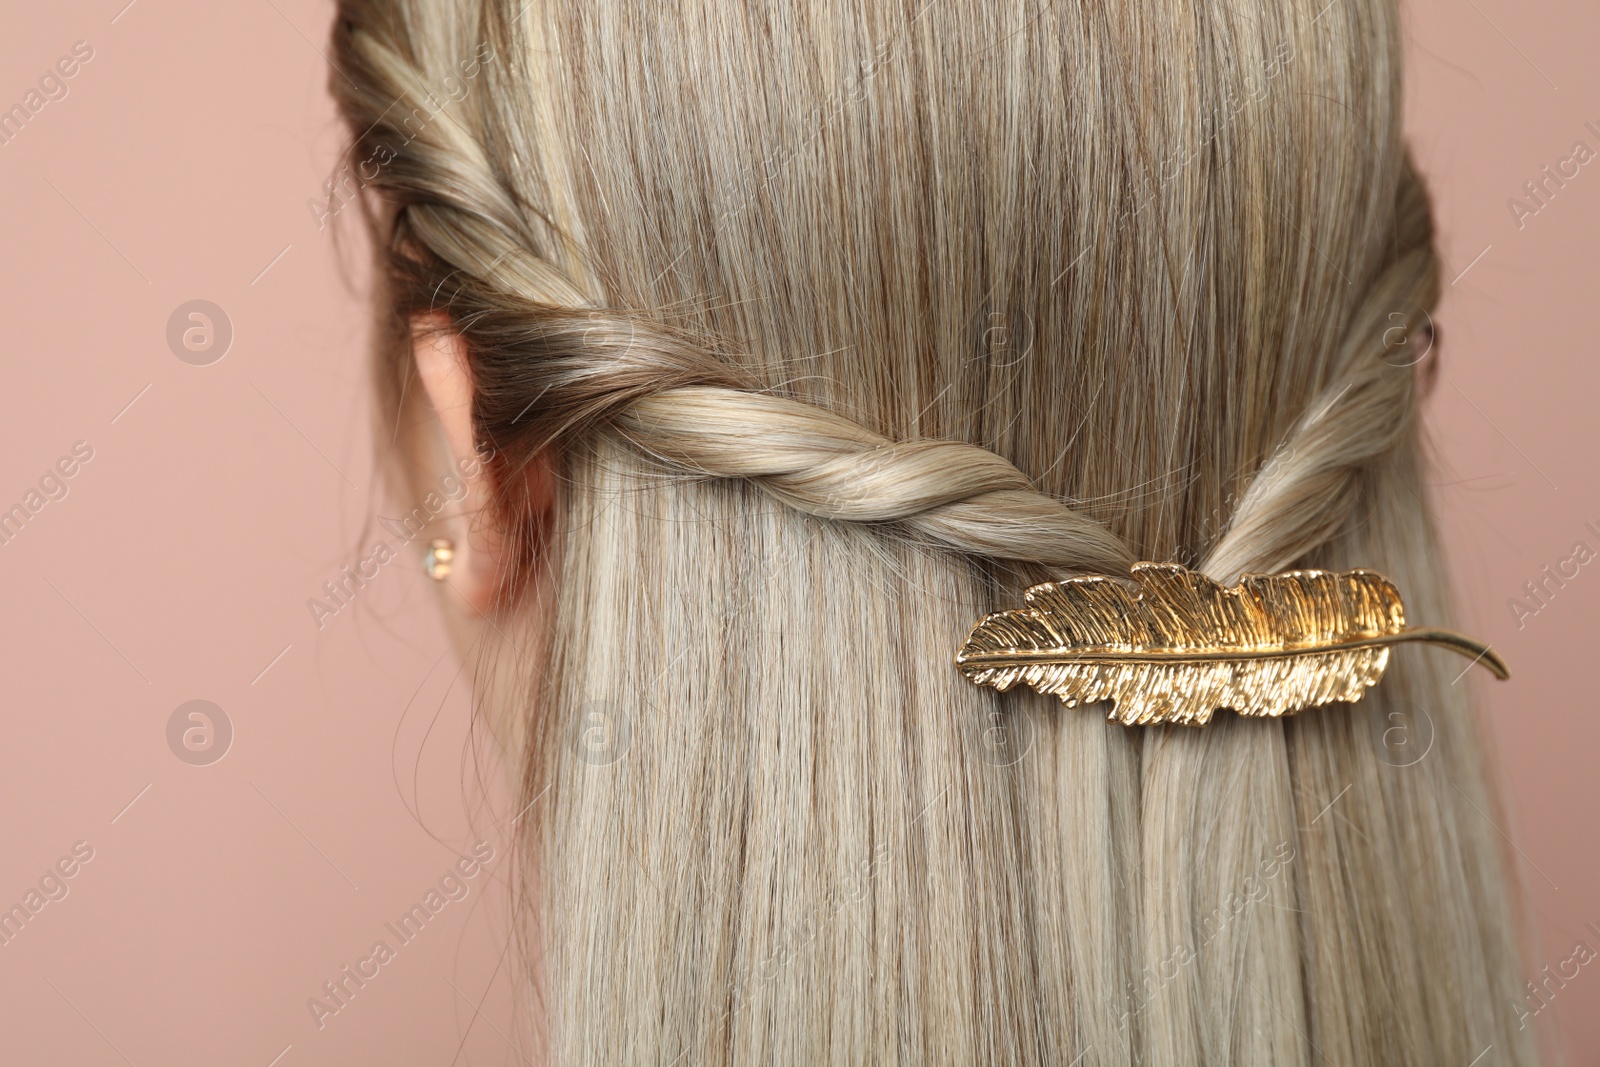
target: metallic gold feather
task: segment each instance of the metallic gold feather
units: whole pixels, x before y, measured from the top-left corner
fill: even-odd
[[[955,663],[971,681],[1006,691],[1021,681],[1072,706],[1111,700],[1110,719],[1132,725],[1167,723],[1204,725],[1221,706],[1251,716],[1279,716],[1338,701],[1355,702],[1383,677],[1392,644],[1419,640],[1450,648],[1488,666],[1500,679],[1510,677],[1505,663],[1489,646],[1448,630],[1406,628],[1402,600],[1394,584],[1377,572],[1301,570],[1272,575],[1246,575],[1231,589],[1176,563],[1137,563],[1126,578],[1095,575],[1036,585],[1026,592],[1024,608],[989,615],[976,624]]]

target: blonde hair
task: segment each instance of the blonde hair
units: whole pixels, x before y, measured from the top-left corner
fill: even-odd
[[[1388,0],[1075,6],[1010,0],[908,2],[341,0],[331,78],[372,203],[380,272],[378,385],[394,431],[418,402],[407,329],[416,314],[443,310],[471,350],[476,440],[494,455],[495,521],[512,542],[505,606],[482,654],[481,700],[509,721],[522,798],[530,1006],[552,1063],[1533,1063],[1532,1040],[1516,1026],[1517,961],[1494,813],[1459,665],[1435,650],[1406,649],[1367,699],[1286,719],[1133,730],[1025,691],[1002,695],[964,682],[950,661],[971,623],[1036,580],[1150,559],[1189,562],[1218,579],[1295,564],[1374,567],[1397,581],[1413,618],[1444,625],[1450,614],[1426,497],[1412,364],[1438,287],[1427,198],[1399,140],[1398,18]],[[542,455],[555,456],[561,478],[554,528],[531,524],[521,474]],[[550,636],[530,653],[529,588],[548,590]],[[1430,734],[1423,758],[1394,757],[1397,722]]]

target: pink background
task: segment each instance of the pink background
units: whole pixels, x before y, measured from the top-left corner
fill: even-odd
[[[0,554],[6,741],[0,748],[0,908],[16,903],[80,840],[95,852],[0,954],[0,1030],[7,1062],[175,1064],[516,1063],[523,1059],[504,961],[507,798],[494,763],[468,737],[467,700],[413,553],[389,565],[319,630],[305,603],[383,535],[368,445],[360,241],[337,242],[312,217],[341,137],[325,92],[326,1],[98,0],[76,5],[13,5],[0,41],[0,105],[17,101],[80,40],[95,53],[0,154],[8,356],[0,414],[0,508],[10,508],[79,440],[94,454]],[[1599,372],[1593,346],[1600,164],[1585,167],[1519,227],[1506,202],[1600,127],[1600,14],[1588,0],[1523,7],[1512,0],[1423,0],[1409,4],[1409,134],[1435,193],[1445,266],[1440,380],[1426,407],[1440,461],[1437,490],[1468,624],[1514,664],[1515,680],[1485,691],[1508,799],[1499,827],[1522,886],[1534,943],[1527,975],[1565,959],[1600,909],[1594,663],[1600,624],[1600,560],[1587,565],[1520,628],[1506,602],[1583,540],[1598,552]],[[479,839],[497,857],[319,1031],[305,1002],[376,942]],[[1600,968],[1586,967],[1530,1025],[1574,1063],[1600,1059]],[[166,344],[168,316],[196,297],[221,305],[235,332],[225,358],[205,367],[180,362]],[[221,705],[236,732],[226,757],[207,767],[182,763],[167,746],[172,711],[193,698]]]

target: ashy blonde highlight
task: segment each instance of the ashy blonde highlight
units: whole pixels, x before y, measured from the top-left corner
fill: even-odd
[[[688,0],[667,9],[630,0],[342,0],[334,30],[333,85],[361,158],[387,157],[370,182],[380,275],[377,382],[390,436],[417,421],[409,323],[442,311],[471,351],[475,427],[499,489],[493,516],[513,543],[500,624],[480,666],[480,701],[502,718],[521,785],[530,1009],[551,1063],[1460,1063],[1534,1063],[1531,1036],[1516,1027],[1517,953],[1480,742],[1452,657],[1416,649],[1360,704],[1260,722],[1222,713],[1205,728],[1128,729],[1031,693],[971,687],[950,663],[973,621],[1040,580],[1173,559],[1229,585],[1245,570],[1372,567],[1396,581],[1413,616],[1447,626],[1450,616],[1427,500],[1414,370],[1391,356],[1438,296],[1429,203],[1399,139],[1399,20],[1388,0],[1101,7],[967,0],[856,3]],[[1419,708],[1434,728],[1427,757],[1396,767],[1379,740],[1393,719]],[[520,475],[553,455],[561,477],[553,531],[532,527]],[[524,592],[549,589],[549,643],[528,652]],[[597,758],[583,734],[594,716],[614,731]],[[476,56],[468,91],[440,96]]]

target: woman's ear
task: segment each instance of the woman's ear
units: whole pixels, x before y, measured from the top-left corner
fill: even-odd
[[[528,639],[518,650],[524,657],[542,657],[548,640],[551,587],[544,558],[512,560],[513,543],[504,534],[507,520],[530,525],[532,551],[544,552],[555,505],[555,468],[547,450],[536,455],[514,476],[526,482],[509,496],[529,512],[510,517],[497,514],[495,476],[505,468],[477,449],[474,417],[475,385],[468,343],[445,313],[437,312],[414,316],[410,324],[413,357],[425,399],[437,416],[441,433],[432,437],[449,451],[449,480],[433,482],[447,489],[425,505],[424,513],[437,513],[427,531],[414,539],[425,548],[436,537],[453,542],[448,573],[440,574],[446,625],[463,663],[471,661],[484,644],[511,640],[489,615],[513,606],[523,618],[519,633]],[[489,716],[489,727],[507,753],[522,752],[524,717],[510,713]],[[501,599],[513,566],[527,569],[513,586],[518,600],[514,606]],[[413,413],[426,418],[422,398],[415,398]],[[430,434],[415,435],[419,443]]]
[[[412,317],[411,328],[413,356],[422,387],[437,416],[451,463],[451,473],[465,489],[460,498],[437,518],[427,538],[442,537],[454,543],[447,573],[443,578],[474,615],[486,615],[493,609],[509,563],[498,517],[492,513],[493,497],[490,472],[477,449],[473,425],[474,385],[467,344],[444,313],[436,312]]]

